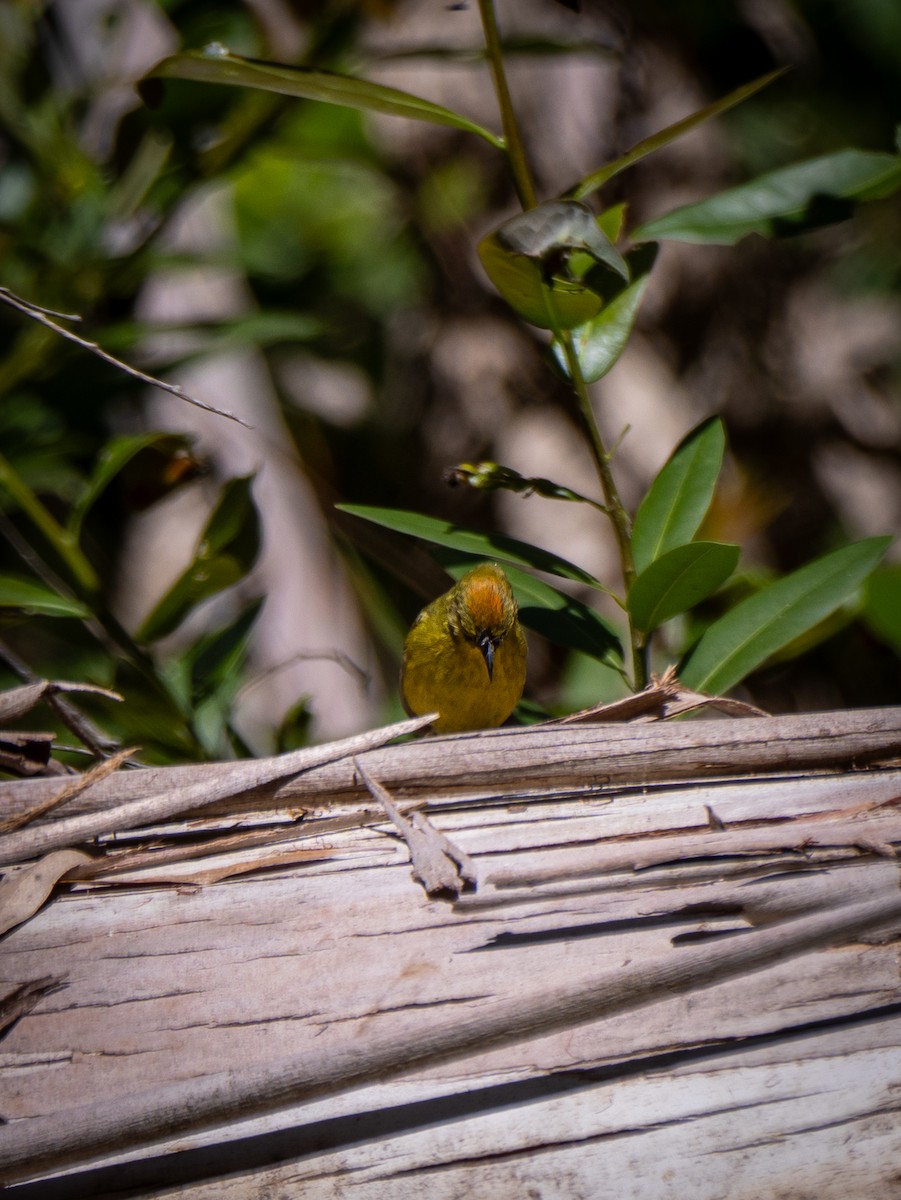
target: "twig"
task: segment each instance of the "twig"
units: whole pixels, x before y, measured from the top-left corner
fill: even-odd
[[[414,874],[429,895],[449,895],[455,899],[463,890],[476,889],[477,873],[473,860],[436,829],[421,812],[414,812],[410,821],[399,812],[390,794],[375,778],[370,775],[358,760],[354,758],[354,766],[372,796],[382,804],[388,816],[403,838],[409,850]]]
[[[19,311],[64,338],[83,348],[140,381],[163,390],[203,410],[233,421],[246,428],[251,428],[249,423],[235,414],[204,402],[191,395],[178,385],[171,384],[130,365],[106,351],[96,343],[81,337],[59,324],[53,317],[73,321],[82,320],[77,314],[58,313],[20,298],[7,288],[0,285],[0,301]]]
[[[25,691],[29,688],[40,688],[40,696],[56,714],[64,725],[98,758],[104,758],[109,752],[117,749],[120,743],[102,730],[62,693],[68,691],[79,691],[101,695],[108,699],[119,701],[123,699],[118,693],[95,685],[51,682],[39,678],[28,666],[7,644],[0,640],[0,658],[27,687],[16,691]]]
[[[242,688],[241,692],[245,694],[261,684],[266,680],[295,665],[299,662],[310,661],[324,661],[333,662],[349,675],[358,679],[364,691],[368,689],[372,681],[370,674],[345,653],[336,649],[317,651],[300,651],[286,659],[263,670]]]
[[[205,775],[194,782],[96,812],[90,812],[0,837],[0,864],[16,862],[41,855],[51,850],[85,842],[105,833],[116,832],[162,821],[179,814],[203,808],[246,791],[384,744],[394,738],[418,731],[434,719],[430,714],[430,719],[415,718],[321,746],[307,748],[267,759],[241,761],[233,764],[225,775],[212,781]]]
[[[69,781],[59,792],[45,799],[30,809],[11,815],[0,821],[0,835],[5,835],[32,822],[79,795],[89,787],[114,772],[135,752],[136,748],[132,747],[120,751],[110,758],[103,760],[91,769]]]

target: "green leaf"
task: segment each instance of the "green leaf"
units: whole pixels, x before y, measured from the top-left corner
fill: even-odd
[[[721,466],[725,447],[725,431],[721,420],[715,417],[707,420],[691,431],[678,446],[653,482],[636,515],[632,538],[632,548],[636,569],[640,574],[656,559],[668,551],[691,541],[699,528],[710,506]]]
[[[478,249],[483,267],[500,295],[522,318],[531,324],[544,329],[568,329],[583,324],[597,314],[602,304],[601,297],[584,285],[555,276],[545,277],[541,264],[523,256],[510,254],[490,238],[481,242]]]
[[[657,243],[651,243],[628,256],[632,268],[633,282],[612,298],[592,320],[573,331],[574,346],[586,383],[595,382],[609,372],[626,347],[648,282],[657,250]],[[554,339],[552,351],[564,374],[569,375],[565,353],[558,339]]]
[[[201,553],[210,555],[227,552],[237,557],[245,571],[249,571],[256,559],[260,546],[260,533],[258,513],[252,495],[253,475],[230,479],[224,486],[218,503],[212,512],[200,541]]]
[[[166,636],[179,626],[193,608],[205,600],[238,582],[246,574],[238,560],[225,554],[211,558],[198,556],[161,599],[141,626],[136,636],[138,641],[144,643],[154,641]]]
[[[623,155],[588,176],[568,193],[575,199],[583,199],[601,187],[613,176],[651,153],[664,147],[708,120],[721,114],[742,102],[783,74],[786,68],[780,68],[736,89],[721,99],[710,104],[638,143]]]
[[[888,536],[865,540],[832,552],[797,570],[743,601],[707,629],[679,672],[682,681],[687,687],[721,695],[739,682],[778,651],[834,612],[862,583],[878,563],[892,539]]]
[[[279,727],[275,733],[275,753],[285,753],[311,744],[311,733],[313,722],[313,712],[310,706],[310,696],[304,696],[285,714]]]
[[[244,346],[267,347],[284,343],[307,342],[323,334],[323,322],[307,314],[278,310],[247,313],[230,319],[190,322],[124,321],[106,329],[105,346],[111,350],[128,351],[144,339],[172,333],[178,333],[178,347],[161,360],[167,364],[188,362],[193,359],[211,354],[220,354]]]
[[[48,616],[85,618],[91,616],[90,611],[86,606],[75,600],[57,593],[41,584],[25,578],[6,574],[0,576],[0,608],[18,610],[29,615],[36,614]]]
[[[72,508],[66,527],[75,542],[79,541],[83,523],[87,513],[116,475],[120,473],[141,451],[151,446],[159,448],[171,454],[178,450],[189,450],[193,440],[190,436],[159,432],[116,437],[107,443],[100,452],[94,471]]]
[[[612,243],[616,243],[622,235],[625,221],[627,206],[625,202],[621,202],[603,211],[598,215],[597,220],[599,226]]]
[[[696,204],[681,207],[651,221],[635,230],[632,236],[640,240],[668,238],[687,242],[733,244],[750,233],[772,236],[787,235],[847,218],[853,210],[854,202],[888,196],[901,187],[901,156],[847,149],[771,172]]]
[[[189,51],[166,58],[145,75],[138,86],[144,102],[153,107],[159,103],[159,80],[179,79],[250,88],[379,113],[410,118],[452,127],[476,134],[498,149],[504,149],[503,139],[458,113],[420,97],[383,85],[331,72],[252,59],[229,53],[224,47],[214,44],[199,52]]]
[[[230,621],[223,626],[203,636],[187,655],[190,666],[191,692],[195,705],[216,695],[223,704],[228,704],[244,682],[241,675],[253,626],[265,601],[256,599],[246,606]]]
[[[478,250],[484,269],[503,298],[525,319],[538,327],[555,330],[572,328],[589,320],[600,310],[603,300],[595,286],[590,286],[569,272],[570,259],[581,255],[587,266],[596,266],[606,275],[612,273],[629,282],[628,265],[601,229],[593,213],[584,205],[570,201],[549,201],[513,218],[481,240]]]
[[[557,645],[582,652],[617,670],[622,671],[623,657],[621,642],[615,630],[596,612],[585,604],[527,573],[509,565],[504,566],[518,603],[522,623]],[[435,556],[456,580],[480,560],[477,556],[447,550],[435,552]]]
[[[901,564],[892,564],[878,569],[870,576],[866,588],[863,615],[866,622],[873,631],[888,644],[901,653]]]
[[[198,604],[242,579],[253,566],[260,549],[259,517],[251,494],[252,477],[241,477],[230,481],[226,484],[201,536],[193,561],[158,603],[142,625],[136,636],[138,641],[147,642],[158,639],[172,632]]]
[[[482,559],[501,560],[574,580],[604,591],[610,590],[587,572],[550,552],[498,533],[486,533],[461,527],[445,521],[408,511],[356,505],[338,504],[337,509],[392,530],[420,538],[431,543],[472,554]]]
[[[628,607],[635,626],[645,632],[651,632],[673,617],[690,609],[717,589],[735,570],[740,554],[738,546],[707,542],[693,542],[673,549],[654,560],[637,578],[629,591]]]

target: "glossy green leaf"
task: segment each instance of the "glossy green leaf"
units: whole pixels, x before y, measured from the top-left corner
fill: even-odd
[[[198,557],[162,598],[139,629],[137,636],[138,642],[152,642],[172,633],[198,604],[238,582],[246,574],[237,559],[227,555],[210,558]]]
[[[656,243],[651,243],[629,256],[633,281],[610,300],[593,319],[573,331],[574,346],[585,381],[589,383],[597,381],[609,372],[625,349],[632,331],[642,299],[650,279],[650,274],[657,251]],[[552,345],[552,352],[564,374],[569,375],[565,352],[556,338]]]
[[[605,274],[611,273],[629,282],[629,267],[601,229],[590,209],[576,202],[550,201],[509,220],[479,243],[479,253],[484,269],[500,294],[526,320],[539,327],[549,329],[568,329],[587,322],[600,310],[603,300],[596,287],[577,277],[569,270],[570,259],[581,255],[586,267],[598,267]]]
[[[157,604],[138,631],[137,640],[144,642],[156,640],[172,632],[198,604],[244,578],[255,562],[260,546],[260,531],[259,518],[251,493],[251,477],[241,477],[227,482],[200,538],[194,560]]]
[[[575,199],[583,199],[598,189],[616,174],[653,152],[660,149],[688,133],[704,122],[725,112],[747,99],[783,74],[786,68],[780,68],[736,89],[727,95],[638,143],[624,154],[585,178],[568,193]]]
[[[833,552],[795,571],[744,600],[707,629],[678,673],[685,686],[715,694],[723,694],[784,647],[823,620],[851,596],[879,562],[892,539],[888,536],[865,540]]]
[[[691,541],[702,523],[712,500],[725,449],[725,431],[720,418],[710,418],[691,431],[678,446],[653,482],[636,515],[632,538],[632,548],[636,569],[640,574],[656,559],[668,551]]]
[[[543,329],[569,329],[582,324],[591,319],[601,309],[602,301],[597,294],[584,285],[556,277],[546,278],[539,263],[523,256],[510,254],[488,239],[479,245],[479,255],[485,270],[498,292],[516,313],[529,323]]]
[[[707,542],[692,542],[674,548],[653,561],[636,579],[629,592],[628,606],[634,625],[648,634],[673,617],[687,611],[716,590],[736,569],[740,552],[738,546]]]
[[[615,630],[593,609],[554,587],[506,563],[505,569],[520,608],[520,619],[525,626],[557,645],[584,653],[618,670],[622,669],[623,657],[620,639]],[[445,550],[436,552],[435,556],[454,578],[458,579],[478,561],[478,557]]]
[[[115,477],[144,449],[155,446],[173,453],[178,449],[186,450],[191,446],[193,438],[186,435],[158,432],[154,433],[121,436],[114,438],[105,445],[99,454],[94,471],[72,508],[67,525],[68,530],[75,541],[79,540],[83,523],[87,513]]]
[[[237,558],[245,570],[249,570],[256,559],[260,546],[260,531],[258,515],[252,494],[253,476],[243,476],[229,480],[223,488],[220,498],[211,515],[200,541],[201,552],[207,555],[228,552]]]
[[[636,229],[632,236],[638,239],[671,239],[689,242],[731,244],[752,233],[768,236],[788,235],[845,219],[852,214],[855,201],[886,197],[901,188],[901,156],[847,149],[771,172],[696,204],[681,207],[657,218]]]
[[[486,533],[461,527],[446,521],[408,511],[365,506],[341,504],[336,506],[339,510],[362,518],[389,529],[416,537],[437,545],[475,555],[482,559],[499,560],[524,566],[574,580],[604,591],[609,589],[587,572],[553,553],[498,533]]]
[[[201,51],[190,51],[169,57],[157,64],[140,82],[139,90],[146,103],[153,106],[158,102],[160,80],[181,79],[216,84],[244,87],[448,126],[476,134],[498,149],[503,149],[503,139],[458,113],[423,98],[383,85],[331,72],[252,59],[232,54],[224,47],[214,44]]]
[[[85,618],[90,616],[90,610],[78,601],[59,594],[42,584],[28,579],[12,575],[0,575],[0,609],[12,609],[28,614],[38,614],[47,616]]]
[[[606,209],[598,215],[597,220],[599,226],[612,243],[616,243],[623,234],[627,207],[626,202],[621,202]]]

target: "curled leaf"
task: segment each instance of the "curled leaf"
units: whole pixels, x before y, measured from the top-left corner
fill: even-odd
[[[583,324],[599,312],[603,303],[603,296],[596,285],[587,281],[588,271],[599,268],[605,276],[612,273],[629,282],[629,267],[603,231],[590,208],[576,201],[549,201],[514,217],[481,240],[479,254],[486,273],[505,300],[526,320],[542,328],[561,330]]]
[[[74,867],[92,861],[90,855],[74,849],[53,851],[36,862],[20,868],[11,868],[0,882],[0,935],[32,917],[48,898],[54,887],[65,874]]]

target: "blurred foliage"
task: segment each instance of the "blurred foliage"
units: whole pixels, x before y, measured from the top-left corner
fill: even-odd
[[[69,5],[13,0],[0,7],[0,282],[18,296],[56,312],[78,314],[80,335],[139,365],[153,328],[138,315],[145,285],[162,269],[206,264],[236,269],[251,298],[245,315],[190,325],[190,343],[153,356],[155,375],[237,344],[255,347],[269,368],[300,463],[341,549],[387,679],[396,669],[397,631],[441,585],[442,573],[396,540],[381,541],[332,509],[336,500],[411,509],[484,531],[500,524],[494,491],[446,487],[447,437],[468,461],[493,460],[497,427],[544,404],[571,417],[565,380],[546,369],[542,340],[524,333],[482,280],[471,250],[489,214],[510,215],[515,205],[502,158],[484,141],[445,127],[397,153],[357,110],[169,79],[159,108],[142,106],[130,86],[147,63],[125,68],[129,19],[142,5],[110,5],[107,22],[80,29]],[[240,754],[248,750],[234,717],[261,602],[252,585],[239,588],[259,549],[259,521],[249,481],[217,481],[186,440],[145,428],[145,386],[10,308],[0,305],[0,455],[9,468],[0,487],[0,640],[36,675],[115,686],[127,701],[79,700],[104,728],[159,760]],[[739,540],[733,529],[759,514],[754,533],[773,571],[789,571],[855,533],[814,465],[822,448],[847,443],[901,486],[901,449],[852,427],[838,403],[791,404],[788,329],[799,289],[813,286],[826,298],[897,302],[901,284],[901,211],[890,199],[857,208],[853,220],[776,245],[754,238],[705,260],[708,269],[679,277],[644,318],[633,305],[602,333],[614,340],[635,325],[671,364],[675,381],[701,399],[700,413],[723,411],[743,489],[719,492],[700,536]],[[701,4],[691,0],[583,3],[583,15],[537,0],[533,13],[553,12],[557,41],[601,27],[619,72],[611,119],[598,124],[595,166],[653,133],[654,72],[676,84],[690,78],[707,102],[778,66],[793,67],[779,84],[721,118],[720,139],[701,161],[667,149],[609,181],[603,206],[626,202],[632,227],[661,215],[660,194],[687,189],[696,200],[761,173],[850,146],[886,153],[901,115],[901,17],[894,6],[874,0],[774,0],[771,5]],[[278,21],[296,32],[304,65],[354,71],[370,49],[402,31],[404,4],[287,3],[265,22],[251,4],[147,0],[170,51],[219,42],[240,55],[285,60]],[[771,709],[898,702],[900,576],[891,565],[875,574],[864,596],[864,622],[848,619],[802,661],[770,662],[748,685],[754,699]],[[118,573],[127,528],[136,514],[188,484],[203,492],[209,522],[181,579],[155,601],[144,629],[123,630],[116,616]],[[510,328],[518,364],[504,384],[510,404],[493,424],[435,362],[436,329]],[[349,411],[300,405],[288,382],[293,355],[362,371],[369,401]],[[173,254],[167,237],[187,201],[226,187],[237,234],[232,248]],[[620,678],[573,652],[538,656],[537,693],[562,708]],[[866,362],[867,393],[899,419],[901,352]],[[302,697],[282,724],[273,716],[272,745],[295,746],[310,735],[310,699]],[[690,642],[727,606],[720,590],[681,632]],[[534,105],[525,118],[525,139],[549,136]],[[164,638],[197,614],[209,614],[203,631]],[[201,604],[229,584],[226,607]],[[16,680],[0,651],[0,687]],[[50,614],[48,596],[62,597],[62,611]]]

